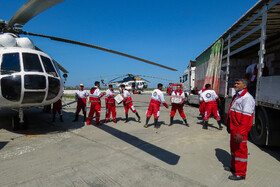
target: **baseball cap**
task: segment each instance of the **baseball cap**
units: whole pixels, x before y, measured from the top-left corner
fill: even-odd
[[[84,86],[85,85],[81,83],[80,86]]]

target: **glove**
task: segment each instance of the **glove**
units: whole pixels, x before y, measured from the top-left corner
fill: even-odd
[[[241,134],[237,133],[236,132],[234,139],[235,142],[237,143],[241,143],[243,139],[243,136]]]
[[[165,103],[162,104],[167,108],[169,108],[169,106]]]

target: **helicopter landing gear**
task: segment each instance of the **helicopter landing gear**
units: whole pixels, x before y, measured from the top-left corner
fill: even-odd
[[[19,108],[19,114],[18,116],[14,116],[12,119],[12,128],[15,132],[16,131],[20,129],[27,129],[28,127],[28,122],[26,116],[24,116],[23,111],[23,109],[21,108]]]

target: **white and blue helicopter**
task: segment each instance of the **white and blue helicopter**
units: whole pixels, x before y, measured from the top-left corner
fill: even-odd
[[[28,37],[19,37],[22,35],[29,35],[47,38],[52,40],[74,44],[96,49],[120,55],[140,61],[165,68],[175,71],[175,69],[137,57],[120,52],[98,46],[72,40],[23,31],[22,28],[27,22],[42,12],[60,3],[65,0],[29,0],[19,9],[9,21],[0,20],[0,108],[7,108],[18,109],[18,115],[12,118],[12,126],[14,130],[18,130],[20,128],[27,128],[28,125],[24,115],[23,109],[27,107],[46,106],[55,102],[63,95],[64,81],[60,74],[60,70],[64,73],[63,77],[66,79],[68,71],[48,55],[37,47]]]

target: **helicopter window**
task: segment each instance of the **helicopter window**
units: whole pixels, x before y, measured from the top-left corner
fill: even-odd
[[[45,97],[45,92],[24,92],[24,96],[23,99],[22,104],[31,103],[42,103]]]
[[[21,96],[21,76],[13,76],[15,75],[11,76],[3,77],[1,80],[1,86],[2,96],[8,100],[13,101],[19,101]]]
[[[30,71],[43,72],[43,70],[37,54],[25,53],[22,54],[23,58],[24,70],[26,71]]]
[[[20,72],[20,66],[19,53],[11,53],[7,54],[3,54],[3,57],[1,67],[1,75],[9,74],[17,72]]]
[[[47,101],[48,100],[54,99],[59,93],[60,89],[60,81],[58,79],[50,77],[48,77],[49,85],[48,93],[47,97]]]
[[[24,78],[24,85],[25,89],[45,89],[46,87],[46,80],[45,76],[35,75],[25,75]]]
[[[53,60],[52,60],[54,67],[55,65],[56,70],[59,75],[60,78],[61,76],[61,74],[59,69],[55,61]]]
[[[188,75],[189,74],[183,76],[183,82],[186,82],[188,79]]]
[[[53,65],[52,64],[51,60],[49,58],[42,56],[41,57],[42,61],[45,69],[47,73],[51,75],[56,77],[58,76]]]

